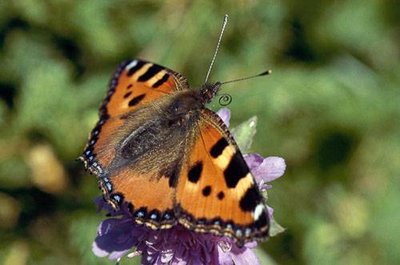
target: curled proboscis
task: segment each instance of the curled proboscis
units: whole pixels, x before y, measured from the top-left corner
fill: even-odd
[[[221,106],[225,106],[229,105],[232,101],[232,96],[228,94],[224,94],[220,95],[219,99],[219,103]]]

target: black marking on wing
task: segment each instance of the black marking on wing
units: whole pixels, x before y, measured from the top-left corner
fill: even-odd
[[[255,222],[255,226],[259,228],[262,227],[266,227],[266,235],[268,235],[269,225],[269,219],[268,215],[266,211],[265,211],[261,213],[261,214]]]
[[[188,177],[189,181],[193,183],[197,183],[199,180],[200,179],[203,168],[203,163],[200,161],[198,161],[191,167],[188,173]]]
[[[152,78],[153,77],[158,73],[164,69],[161,66],[154,64],[143,74],[136,80],[139,82],[145,82]]]
[[[132,93],[131,91],[127,92],[123,97],[124,99],[125,97],[125,99],[129,97]]]
[[[227,167],[224,171],[224,175],[225,181],[228,187],[231,188],[235,188],[238,182],[243,178],[249,173],[249,169],[243,158],[241,154],[237,151],[233,156],[230,161]]]
[[[225,138],[221,138],[221,139],[217,141],[218,142],[214,144],[210,151],[210,153],[213,158],[217,158],[218,156],[222,154],[223,151],[229,144]]]
[[[164,74],[162,78],[157,81],[157,82],[152,85],[153,88],[157,88],[159,87],[168,80],[169,76],[169,74],[165,73],[167,74]]]
[[[178,168],[174,168],[176,169],[168,176],[169,180],[169,187],[174,188],[178,187],[177,186],[179,176],[179,172]]]
[[[160,176],[168,178],[169,186],[169,187],[174,188],[176,189],[180,171],[180,164],[179,160],[173,163],[172,163],[164,168],[159,172]]]
[[[239,203],[241,210],[249,212],[249,211],[253,211],[256,207],[256,206],[262,202],[262,198],[260,193],[259,191],[255,185],[253,185],[247,189],[243,197],[241,198]]]
[[[138,103],[144,99],[145,95],[146,94],[143,94],[139,95],[130,100],[128,104],[131,107],[137,105]]]
[[[202,190],[203,197],[204,196],[206,197],[210,195],[212,190],[211,186],[207,185],[209,186],[204,187]]]

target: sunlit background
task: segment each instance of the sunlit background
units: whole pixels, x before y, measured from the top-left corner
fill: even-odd
[[[95,178],[84,172],[82,164],[75,160],[82,152],[89,132],[97,121],[97,109],[105,93],[108,81],[115,67],[124,59],[138,57],[156,62],[183,73],[194,87],[202,85],[215,46],[224,14],[228,12],[230,19],[211,78],[222,81],[241,77],[272,69],[273,75],[224,86],[224,92],[234,97],[231,105],[233,126],[255,115],[258,119],[257,133],[251,150],[265,156],[276,155],[286,158],[287,174],[273,183],[268,202],[275,210],[275,218],[287,231],[261,244],[260,254],[263,264],[353,264],[400,264],[400,9],[397,1],[352,0],[322,1],[271,0],[263,1],[76,1],[2,0],[0,5],[0,263],[8,265],[41,264],[115,264],[108,260],[95,257],[90,250],[97,226],[105,215],[97,213],[93,200],[99,193]],[[218,99],[210,107],[219,109]],[[131,259],[122,263],[133,264]]]

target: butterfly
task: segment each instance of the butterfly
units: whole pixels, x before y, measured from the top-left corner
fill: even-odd
[[[154,63],[136,59],[123,62],[115,72],[111,80],[108,92],[99,110],[99,120],[90,135],[88,143],[81,158],[89,172],[96,175],[105,200],[116,210],[126,203],[135,222],[153,229],[168,229],[179,224],[198,233],[208,233],[233,238],[240,246],[248,241],[267,238],[269,230],[269,219],[263,197],[237,145],[228,128],[217,114],[204,106],[211,101],[219,90],[221,83],[205,84],[199,89],[190,89],[187,79],[179,73]]]

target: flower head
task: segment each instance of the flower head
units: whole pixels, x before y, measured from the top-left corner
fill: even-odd
[[[104,200],[98,200],[97,203],[100,208],[104,209],[110,213],[111,217],[105,220],[99,225],[96,239],[93,243],[93,250],[94,254],[100,257],[108,256],[109,259],[117,260],[125,256],[131,257],[141,255],[142,257],[142,264],[174,264],[180,265],[189,264],[221,264],[225,265],[242,264],[259,264],[258,259],[253,250],[257,245],[255,241],[246,243],[243,247],[239,247],[231,238],[217,236],[209,234],[200,234],[187,229],[180,225],[176,225],[170,229],[152,230],[143,225],[137,224],[133,222],[132,215],[128,208],[124,205],[116,212],[112,211],[108,205],[104,203]],[[264,158],[257,154],[249,154],[244,156],[247,163],[261,190],[265,190],[271,187],[267,183],[283,175],[285,168],[285,164],[283,159],[278,157],[270,157]],[[229,124],[230,113],[228,109],[224,108],[217,113],[223,119],[226,124]],[[272,218],[272,208],[268,207],[269,216]],[[136,249],[132,252],[132,248]]]
[[[100,257],[108,256],[109,259],[118,259],[126,255],[130,257],[142,255],[142,264],[227,264],[259,264],[257,258],[251,249],[255,248],[257,244],[255,242],[247,243],[244,247],[240,248],[229,238],[222,237],[206,234],[198,234],[178,225],[170,229],[154,231],[142,225],[135,224],[130,216],[119,218],[109,218],[101,223],[98,230],[98,235],[93,245],[93,252]],[[133,247],[137,249],[133,252],[129,253]]]

